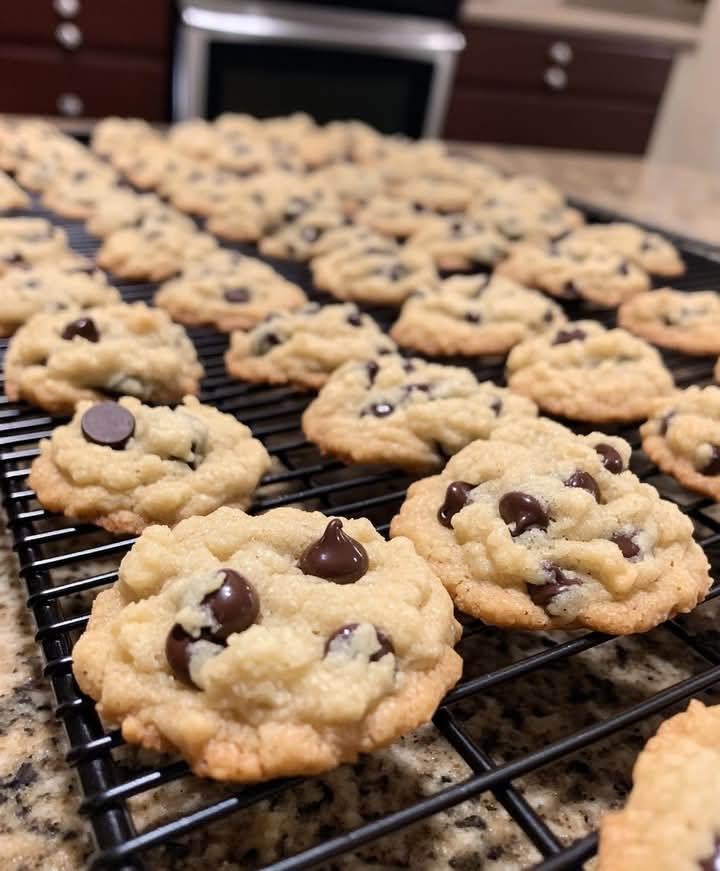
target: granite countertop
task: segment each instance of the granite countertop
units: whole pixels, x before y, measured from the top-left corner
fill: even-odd
[[[53,698],[44,679],[14,555],[0,519],[0,803],[0,867],[20,871],[71,871],[85,867],[93,848],[88,828],[77,812],[80,787],[62,759],[67,748],[64,732],[53,716]],[[145,856],[147,869],[243,871],[296,851],[467,777],[471,771],[429,725],[389,748],[300,787]],[[454,713],[493,760],[510,759],[614,713],[699,670],[703,664],[662,627],[644,636],[614,640],[526,678],[516,679],[454,708]],[[691,236],[720,244],[720,178],[644,164],[638,160],[487,146],[475,150],[506,169],[542,173],[573,194]],[[537,852],[492,794],[486,794],[326,865],[323,869],[379,869],[516,871],[540,859]],[[607,809],[619,806],[628,788],[633,760],[660,720],[656,717],[514,782],[564,843],[585,835]],[[130,801],[137,829],[157,825],[208,800],[228,795],[230,788],[185,778]],[[547,646],[545,636],[488,629],[462,643],[468,677],[483,673]],[[704,606],[687,620],[720,648],[719,601]],[[153,757],[121,747],[119,762],[153,764]]]

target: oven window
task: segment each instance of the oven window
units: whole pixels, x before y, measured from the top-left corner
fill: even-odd
[[[308,47],[213,42],[209,51],[207,117],[211,119],[225,111],[246,112],[259,117],[281,115],[300,110],[308,112],[317,122],[354,118],[367,122],[385,134],[400,133],[416,137],[420,135],[432,76],[432,65],[420,61]]]

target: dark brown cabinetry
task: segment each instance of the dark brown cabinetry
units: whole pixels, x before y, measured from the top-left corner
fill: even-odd
[[[580,35],[576,33],[523,30],[481,25],[465,27],[467,46],[460,59],[446,124],[448,138],[641,153],[645,149],[674,58],[674,46],[632,38]]]

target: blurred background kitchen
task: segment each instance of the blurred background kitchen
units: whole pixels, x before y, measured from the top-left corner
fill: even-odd
[[[3,2],[0,11],[0,112],[59,116],[72,121],[119,113],[161,122],[199,115],[211,118],[228,109],[266,116],[304,109],[321,121],[357,116],[387,132],[442,136],[467,141],[645,155],[697,169],[720,169],[720,116],[716,91],[720,78],[720,0],[347,0],[319,3],[212,0],[27,0],[21,3]]]

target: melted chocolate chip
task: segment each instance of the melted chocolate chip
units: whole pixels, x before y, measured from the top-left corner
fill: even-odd
[[[256,353],[262,355],[269,352],[276,345],[281,344],[281,340],[277,334],[270,332],[259,337],[256,343]]]
[[[374,382],[376,378],[379,371],[379,366],[377,362],[373,361],[369,361],[366,365],[366,369],[368,377],[370,387]]]
[[[560,567],[552,563],[547,563],[542,566],[548,579],[544,584],[527,584],[527,592],[534,604],[544,608],[558,595],[564,592],[571,587],[580,585],[581,581],[564,573]]]
[[[351,312],[346,319],[348,324],[355,327],[360,327],[362,324],[362,317],[361,313],[357,312]]]
[[[563,287],[563,297],[569,300],[576,300],[582,298],[582,293],[574,281],[570,280],[565,283]]]
[[[437,517],[439,522],[446,527],[452,528],[451,520],[467,503],[469,493],[473,489],[475,485],[462,481],[453,481],[447,487],[444,501],[438,510]]]
[[[415,365],[413,361],[407,359],[403,361],[402,366],[403,370],[406,374],[410,374],[415,371]]]
[[[600,491],[596,481],[590,474],[582,470],[577,470],[564,482],[565,486],[575,488],[583,489],[592,495],[599,504],[600,501]]]
[[[500,415],[503,407],[503,402],[499,397],[495,397],[491,403],[490,408],[492,410],[496,417]]]
[[[552,309],[548,308],[545,312],[543,316],[543,322],[547,323],[551,323],[554,318],[554,313]]]
[[[705,466],[700,470],[703,475],[711,476],[720,475],[720,446],[712,445],[712,449],[710,457]]]
[[[409,271],[403,264],[395,264],[388,272],[388,278],[392,281],[398,281],[410,274]]]
[[[658,433],[662,436],[666,435],[671,421],[676,414],[676,410],[671,410],[661,417],[658,422]]]
[[[640,553],[640,548],[633,538],[633,534],[618,533],[613,534],[610,540],[619,548],[623,556],[627,559],[631,559]]]
[[[389,415],[395,410],[393,405],[387,402],[378,402],[380,403],[375,403],[370,406],[370,412],[377,417],[384,417]]]
[[[550,518],[540,502],[533,496],[517,491],[511,491],[502,496],[499,503],[499,512],[502,519],[508,526],[512,526],[511,534],[514,538],[531,528],[547,529]]]
[[[255,622],[259,612],[259,599],[254,587],[239,573],[231,569],[223,569],[224,579],[220,587],[203,598],[203,604],[207,605],[219,627],[209,634],[213,641],[224,642],[231,634],[243,632]]]
[[[190,661],[190,647],[195,639],[178,624],[174,624],[166,639],[165,652],[167,661],[175,675],[185,682],[194,685],[190,675],[189,665]]]
[[[97,445],[108,446],[115,450],[122,450],[134,433],[135,427],[135,420],[133,416],[128,410],[114,402],[102,402],[91,407],[84,414],[81,420],[81,430],[86,440]]]
[[[630,265],[627,260],[623,259],[618,266],[617,271],[620,275],[627,276],[630,272]]]
[[[224,298],[227,302],[234,303],[245,303],[249,301],[251,295],[249,289],[244,287],[229,289],[224,292]]]
[[[76,320],[66,325],[61,335],[64,340],[72,340],[76,335],[89,341],[95,343],[99,341],[100,335],[94,321],[88,317],[84,317]]]
[[[554,345],[558,345],[568,343],[575,340],[584,340],[586,337],[586,333],[580,328],[569,330],[560,330],[556,335],[552,343]]]
[[[714,852],[710,855],[698,861],[700,871],[720,871],[720,837],[715,836]]]
[[[470,323],[478,324],[482,321],[482,317],[479,313],[473,312],[467,312],[465,315],[465,320]]]
[[[353,637],[359,626],[358,622],[344,625],[334,633],[328,639],[325,646],[325,657],[330,653],[344,653],[350,650]],[[379,660],[387,654],[394,654],[394,647],[388,636],[377,627],[373,626],[377,638],[378,648],[369,656],[369,662],[375,662]]]
[[[621,457],[617,450],[610,445],[605,443],[601,443],[595,446],[595,451],[600,455],[603,466],[613,474],[620,474],[623,470],[623,462]]]
[[[368,557],[365,548],[343,531],[341,519],[334,518],[329,522],[321,538],[309,546],[299,560],[298,566],[303,573],[317,576],[339,584],[348,584],[356,581],[366,573],[368,568]]]

